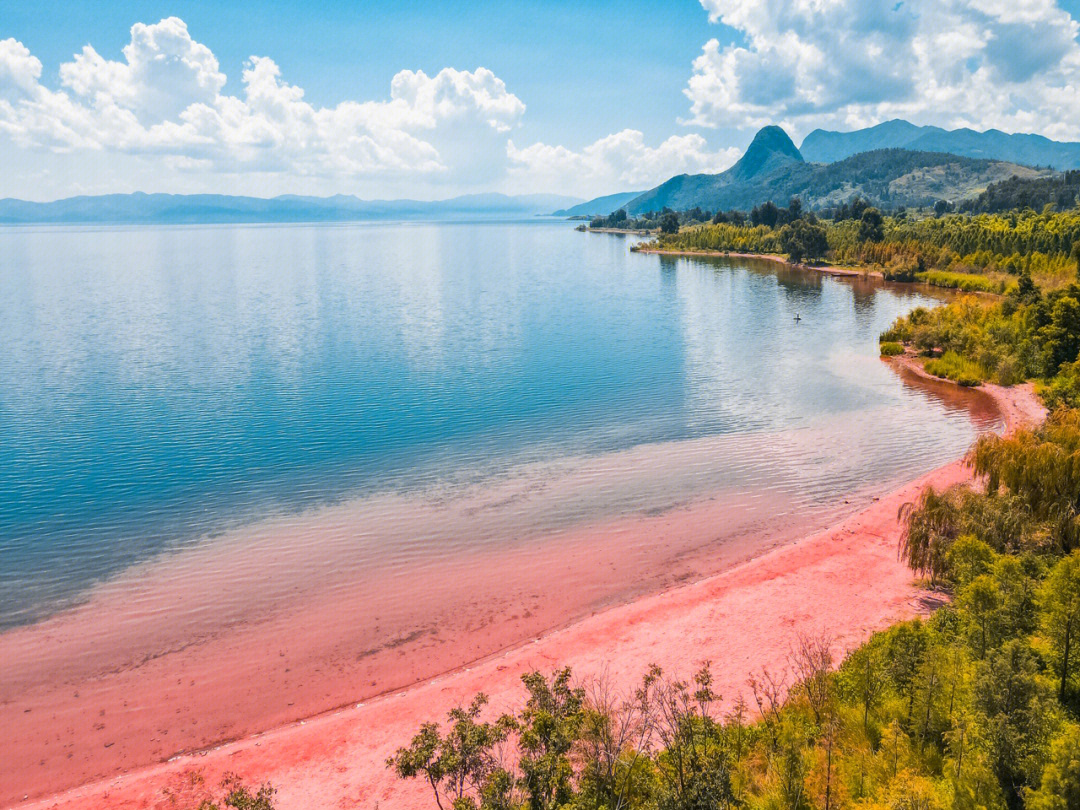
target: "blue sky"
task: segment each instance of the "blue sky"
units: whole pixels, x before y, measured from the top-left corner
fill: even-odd
[[[730,165],[761,124],[781,123],[798,141],[816,126],[846,130],[901,116],[919,123],[1038,132],[1062,139],[1080,139],[1078,0],[680,0],[669,2],[422,3],[275,2],[232,4],[203,2],[19,3],[2,0],[0,15],[0,195],[38,199],[112,191],[210,191],[258,194],[297,193],[438,197],[473,191],[549,191],[584,196],[647,187],[681,171],[715,171]]]

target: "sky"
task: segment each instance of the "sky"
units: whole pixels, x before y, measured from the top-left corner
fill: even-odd
[[[718,172],[733,163],[761,125],[780,123],[798,143],[814,128],[849,130],[901,117],[919,124],[1038,133],[1060,140],[1080,140],[1080,0],[725,0],[486,2],[337,2],[322,0],[227,3],[192,0],[125,2],[0,1],[0,196],[39,200],[113,192],[356,195],[363,197],[437,199],[471,192],[557,193],[583,197],[648,188],[680,172]]]

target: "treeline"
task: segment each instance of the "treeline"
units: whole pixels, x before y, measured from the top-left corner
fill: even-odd
[[[610,229],[656,231],[663,233],[675,233],[683,226],[690,226],[709,222],[714,217],[711,212],[696,208],[680,212],[665,208],[658,212],[647,212],[635,217],[630,217],[624,209],[619,209],[605,217],[593,217],[588,226],[593,229]]]
[[[747,216],[739,212],[720,213],[714,216],[712,223],[684,228],[675,232],[661,233],[656,244],[658,248],[672,250],[741,252],[767,254],[784,253],[794,262],[817,261],[823,258],[829,250],[826,225],[813,212],[805,210],[798,198],[793,198],[785,209],[770,202],[754,207]]]
[[[603,680],[576,685],[569,670],[523,676],[526,696],[520,709],[497,717],[488,715],[483,694],[448,716],[446,724],[428,723],[387,762],[401,778],[423,780],[441,810],[601,810],[711,810],[728,808],[962,810],[1067,810],[1080,802],[1080,732],[1076,712],[1080,690],[1080,499],[1080,468],[1069,462],[1080,446],[1080,416],[1073,412],[1054,416],[1042,430],[980,441],[972,453],[974,465],[989,483],[985,492],[962,486],[940,493],[929,490],[906,510],[902,553],[912,569],[953,592],[955,599],[926,621],[905,622],[876,635],[834,669],[834,650],[827,637],[802,636],[794,641],[787,675],[763,670],[749,679],[750,702],[737,701],[723,714],[708,664],[687,682],[651,667],[635,691],[619,695]]]
[[[1080,193],[1080,171],[1074,170],[1050,177],[1028,178],[1015,177],[988,186],[978,197],[964,201],[960,205],[960,211],[972,213],[998,213],[1028,209],[1042,212],[1047,205],[1063,211],[1076,207]]]
[[[781,222],[732,226],[708,224],[688,227],[659,237],[657,247],[671,250],[767,253],[787,253],[795,260],[808,259],[880,269],[890,279],[909,281],[919,279],[948,286],[1003,292],[1025,271],[1044,284],[1059,284],[1075,277],[1080,265],[1080,211],[968,215],[958,214],[918,218],[900,212],[890,217],[858,198],[835,209],[833,220],[820,220],[808,214],[801,217],[825,234],[824,244],[816,240],[808,247],[798,244],[792,255],[790,233],[784,234]],[[982,280],[969,276],[987,276]]]

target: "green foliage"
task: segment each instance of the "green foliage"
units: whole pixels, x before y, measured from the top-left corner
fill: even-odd
[[[1030,209],[1041,212],[1048,204],[1064,211],[1077,205],[1077,195],[1080,191],[1080,171],[1068,171],[1062,174],[1049,177],[1025,178],[1014,177],[990,185],[976,198],[967,201],[961,206],[962,210],[977,213],[998,213],[1014,210]]]
[[[873,207],[869,207],[864,209],[859,220],[859,224],[858,237],[861,242],[881,242],[885,237],[885,223],[884,218],[879,210]]]
[[[879,348],[881,356],[886,357],[896,356],[904,354],[905,350],[903,344],[893,341],[883,341],[879,344]]]
[[[1049,645],[1052,659],[1059,678],[1059,698],[1064,701],[1080,673],[1080,551],[1074,551],[1071,555],[1059,561],[1050,572],[1042,589],[1041,596],[1043,631]]]
[[[828,249],[826,230],[821,224],[801,219],[797,219],[792,223],[782,227],[779,234],[780,244],[791,262],[797,263],[807,260],[818,260],[823,258]]]
[[[1026,806],[1030,810],[1073,810],[1080,806],[1080,726],[1070,724],[1065,727],[1051,746],[1049,759],[1043,772],[1040,787],[1028,795]]]
[[[963,386],[976,386],[987,379],[990,375],[984,367],[954,351],[947,351],[939,358],[928,361],[925,365],[926,371],[936,376],[952,380]]]
[[[678,232],[679,226],[678,216],[673,213],[667,213],[661,217],[659,229],[662,234],[674,234]]]
[[[237,774],[229,772],[224,775],[217,791],[212,791],[200,769],[188,769],[176,775],[169,786],[162,791],[162,806],[177,810],[274,810],[275,788],[268,784],[264,784],[254,790],[245,785]]]
[[[1011,286],[1013,278],[1035,277],[1048,286],[1059,286],[1079,277],[1080,264],[1073,247],[1080,244],[1080,209],[1056,213],[1013,212],[1007,215],[948,215],[937,218],[887,217],[858,199],[841,207],[832,221],[820,221],[793,204],[785,209],[770,204],[753,209],[749,222],[722,214],[709,223],[681,217],[682,228],[676,233],[661,234],[655,245],[665,250],[783,254],[879,269],[887,280],[908,281],[919,279],[930,284],[972,292],[1003,292]],[[800,221],[817,227],[795,230]],[[821,245],[819,227],[824,230],[825,244]]]
[[[496,807],[504,795],[499,786],[507,781],[493,751],[496,745],[506,739],[513,726],[513,719],[505,716],[494,722],[479,722],[480,713],[487,702],[487,696],[481,693],[476,696],[467,708],[455,708],[448,714],[449,728],[444,736],[436,723],[424,723],[409,745],[400,749],[386,763],[402,778],[423,778],[432,789],[439,808],[450,807],[459,810],[477,806],[473,797],[479,796],[489,801],[481,807]]]
[[[968,273],[961,273],[945,271],[927,271],[915,273],[915,278],[919,281],[935,286],[960,290],[966,292],[984,292],[991,293],[1000,291],[1000,285],[985,276]]]

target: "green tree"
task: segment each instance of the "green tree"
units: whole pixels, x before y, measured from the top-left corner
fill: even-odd
[[[444,737],[436,723],[425,723],[408,746],[400,749],[386,762],[402,778],[423,778],[432,787],[439,810],[445,810],[443,799],[455,809],[475,806],[474,798],[490,792],[492,779],[504,780],[505,776],[498,765],[492,749],[496,744],[506,739],[513,725],[510,718],[502,717],[495,723],[477,722],[488,697],[482,693],[476,696],[467,708],[455,708],[447,714],[451,725]]]
[[[518,722],[519,736],[521,780],[528,797],[530,810],[551,810],[569,802],[573,795],[573,780],[574,772],[570,756],[584,719],[584,691],[570,686],[571,673],[569,667],[554,673],[550,682],[539,672],[528,673],[522,678],[529,695]]]
[[[1042,588],[1041,595],[1042,626],[1051,648],[1058,676],[1059,687],[1058,692],[1060,700],[1065,700],[1071,678],[1080,667],[1077,663],[1080,653],[1076,648],[1080,637],[1080,551],[1076,551],[1057,563],[1051,571]]]
[[[858,235],[859,240],[863,242],[881,242],[884,238],[884,219],[880,211],[877,208],[869,207],[863,210],[860,220]]]
[[[1017,807],[1025,789],[1036,784],[1041,773],[1049,740],[1053,729],[1053,717],[1047,688],[1039,675],[1037,658],[1026,641],[1014,640],[1008,642],[979,664],[974,685],[975,705],[980,715],[991,767],[1003,789],[1010,806]]]
[[[1028,794],[1025,805],[1030,810],[1075,810],[1080,807],[1080,726],[1069,724],[1052,744],[1048,761],[1043,771],[1039,789]]]
[[[804,219],[797,219],[790,224],[784,225],[780,232],[781,244],[790,261],[797,263],[801,262],[805,259],[813,260],[822,258],[828,250],[826,231],[822,225],[810,222]]]
[[[985,658],[989,647],[995,646],[998,632],[997,615],[1002,605],[1002,597],[997,582],[990,574],[977,577],[960,591],[958,603],[962,616],[969,627],[969,634],[979,659]]]
[[[672,212],[663,214],[660,220],[660,231],[665,234],[674,234],[679,232],[679,224],[678,215]]]

